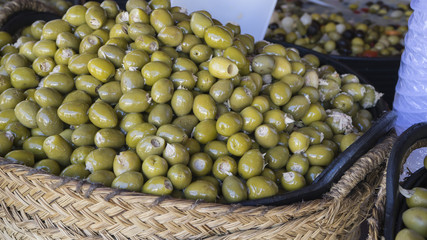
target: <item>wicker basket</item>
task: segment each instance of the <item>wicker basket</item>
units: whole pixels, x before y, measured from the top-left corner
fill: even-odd
[[[231,239],[235,238],[312,239],[357,239],[360,235],[361,223],[368,218],[370,239],[377,239],[384,203],[385,173],[385,163],[396,138],[394,134],[390,134],[358,160],[332,188],[320,199],[277,207],[229,205],[197,202],[187,200],[150,196],[139,193],[114,190],[71,179],[66,179],[38,172],[28,167],[9,163],[3,159],[0,160],[0,199],[1,206],[0,217],[0,228],[4,239],[79,239],[83,238],[126,239],[137,239],[146,238],[157,239],[222,238]]]

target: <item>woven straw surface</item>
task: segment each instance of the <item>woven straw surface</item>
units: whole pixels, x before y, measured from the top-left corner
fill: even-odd
[[[0,228],[4,239],[94,239],[98,238],[109,239],[139,239],[143,238],[156,239],[220,238],[227,239],[253,238],[286,239],[357,239],[360,234],[360,224],[368,218],[374,206],[383,205],[382,201],[377,201],[377,189],[382,183],[385,163],[396,136],[390,135],[358,160],[331,189],[323,198],[315,200],[277,207],[228,205],[196,202],[187,200],[148,196],[138,193],[119,191],[108,188],[98,187],[85,182],[61,178],[38,172],[24,166],[6,163],[3,158],[0,168]]]

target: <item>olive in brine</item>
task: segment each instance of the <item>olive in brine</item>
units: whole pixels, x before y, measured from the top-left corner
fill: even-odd
[[[35,164],[34,167],[36,169],[42,170],[49,173],[54,175],[58,175],[61,173],[61,169],[59,165],[55,160],[49,159],[43,159]]]
[[[90,175],[90,173],[89,171],[85,169],[85,165],[81,164],[72,164],[63,169],[62,172],[60,174],[61,177],[69,177],[77,179],[82,180],[86,178]]]
[[[88,116],[91,122],[96,126],[100,128],[112,128],[118,125],[118,119],[116,114],[113,109],[109,104],[102,102],[94,102],[90,107],[88,111]]]
[[[46,138],[43,143],[43,149],[49,159],[52,159],[58,162],[61,166],[61,167],[65,167],[69,165],[70,163],[70,157],[72,153],[73,150],[71,146],[62,136],[58,135],[54,135]]]
[[[162,196],[165,195],[170,195],[172,192],[174,188],[172,182],[167,177],[161,176],[157,176],[147,180],[145,184],[143,185],[142,192],[144,193]]]
[[[184,192],[185,198],[195,200],[202,200],[208,202],[215,202],[218,194],[218,191],[214,184],[208,181],[204,180],[197,180],[188,185],[184,190]]]
[[[234,176],[227,176],[224,180],[222,184],[222,193],[226,201],[230,203],[238,202],[246,200],[248,197],[248,191],[246,186],[238,177]]]
[[[252,149],[248,151],[240,158],[240,159],[238,163],[238,172],[240,176],[244,179],[248,179],[252,177],[260,175],[263,169],[264,165],[264,158],[261,152],[257,149]]]
[[[144,178],[142,174],[142,173],[134,171],[130,171],[121,174],[114,179],[111,185],[112,188],[123,189],[131,191],[140,192],[142,191],[142,189],[144,182]]]
[[[125,172],[130,171],[139,171],[141,168],[141,161],[136,153],[132,151],[123,151],[114,157],[113,164],[113,170],[115,175],[117,176]]]
[[[6,159],[14,163],[21,164],[32,167],[33,166],[35,161],[34,159],[34,155],[32,152],[25,150],[14,150],[9,152],[3,157]]]
[[[278,193],[278,188],[277,184],[273,181],[263,176],[256,176],[247,180],[246,185],[248,189],[248,197],[250,200],[257,199],[274,196]]]
[[[161,155],[166,146],[166,142],[163,138],[156,136],[149,136],[145,137],[139,141],[136,147],[136,151],[141,160],[144,161],[148,156],[153,155]]]
[[[116,176],[115,175],[112,171],[104,170],[97,170],[92,173],[87,177],[87,181],[91,183],[105,185],[103,186],[110,187],[112,183]]]

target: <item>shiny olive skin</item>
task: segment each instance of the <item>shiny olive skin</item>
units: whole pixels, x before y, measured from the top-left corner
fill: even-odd
[[[13,133],[10,132],[0,131],[0,156],[3,156],[12,150],[14,137]],[[26,148],[23,149],[25,150],[29,150],[28,147]],[[36,149],[38,148],[36,147],[35,147]],[[24,143],[25,145],[25,142]]]
[[[170,180],[173,185],[174,189],[181,189],[179,190],[186,188],[191,182],[192,178],[192,174],[190,168],[189,169],[186,165],[180,164],[176,164],[172,166],[168,169],[167,176],[169,180],[170,178]]]
[[[281,179],[280,179],[282,187],[287,191],[294,191],[302,188],[306,185],[306,181],[303,175],[297,172],[289,171],[291,172],[287,172],[283,173]]]
[[[92,172],[99,170],[113,170],[113,163],[116,152],[114,149],[110,148],[97,148],[89,153],[86,157],[85,160],[86,169]]]
[[[21,164],[32,167],[33,166],[35,161],[34,159],[34,155],[32,152],[25,150],[12,150],[5,155],[4,158],[9,161],[17,164]]]
[[[65,167],[69,165],[70,163],[70,157],[72,153],[73,150],[71,146],[62,136],[58,135],[53,135],[46,138],[43,143],[43,149],[49,159],[53,159],[59,163],[61,167]]]
[[[35,102],[27,100],[21,102],[16,105],[14,111],[15,111],[15,115],[18,121],[23,125],[28,128],[36,128],[37,126],[37,120],[36,116],[39,109],[39,107]]]
[[[160,137],[156,136],[146,136],[139,141],[136,147],[136,151],[141,160],[144,161],[148,156],[153,155],[161,155],[166,146],[166,143],[164,139]]]
[[[236,162],[232,157],[228,156],[220,156],[215,160],[212,168],[212,172],[215,177],[221,180],[223,180],[228,176],[232,175],[236,175],[238,171],[237,163]]]
[[[100,129],[95,135],[94,141],[95,145],[99,148],[108,148],[119,149],[125,145],[125,136],[120,130],[116,129],[107,129],[103,128],[105,129]]]
[[[244,179],[248,179],[252,177],[260,175],[263,169],[264,165],[264,157],[263,157],[261,152],[257,149],[252,149],[248,151],[240,158],[240,159],[238,163],[238,174]]]
[[[92,151],[95,150],[95,147],[91,146],[81,146],[74,149],[70,157],[70,160],[71,164],[85,164],[85,159],[88,154]]]
[[[113,172],[106,170],[97,170],[87,176],[86,180],[91,183],[105,185],[103,186],[110,187],[112,183],[116,176],[115,175]]]
[[[143,185],[142,192],[145,193],[162,196],[165,195],[170,195],[172,192],[174,188],[172,182],[167,178],[163,176],[157,176],[147,180],[145,184]]]
[[[266,153],[264,157],[266,162],[267,163],[269,168],[274,169],[279,169],[285,167],[288,162],[290,156],[288,148],[284,146],[276,146],[274,147],[269,149]]]
[[[173,111],[169,104],[156,104],[151,110],[148,116],[148,122],[158,127],[165,124],[171,123],[173,118]]]
[[[209,182],[205,180],[197,180],[188,185],[184,190],[185,198],[187,199],[198,200],[202,200],[208,202],[215,202],[218,194],[218,190],[213,183]]]
[[[35,162],[34,168],[37,169],[42,170],[50,174],[57,175],[57,176],[61,173],[61,169],[59,165],[55,160],[49,159],[44,159],[40,161],[36,163]]]
[[[168,171],[168,164],[166,160],[160,156],[156,155],[150,155],[143,161],[142,166],[142,171],[145,176],[149,179],[159,176],[166,176],[166,175]]]
[[[117,176],[125,172],[130,171],[139,171],[141,168],[141,161],[138,156],[134,151],[123,151],[114,157],[113,164],[113,170],[115,175]]]
[[[257,199],[274,196],[274,195],[278,193],[278,188],[277,184],[273,181],[263,176],[256,176],[247,180],[246,185],[248,189],[248,199],[253,200],[253,199]]]
[[[142,191],[142,187],[144,183],[144,178],[142,174],[142,173],[134,171],[130,171],[121,174],[114,179],[111,185],[112,188],[123,189],[131,191],[140,192]]]
[[[43,107],[38,111],[36,116],[38,129],[39,128],[45,135],[52,135],[59,134],[64,129],[64,125],[63,123],[57,114],[57,109],[53,107]]]
[[[222,186],[222,193],[226,201],[230,203],[238,202],[246,200],[248,197],[248,193],[246,185],[237,177],[235,176],[227,176],[224,180]]]
[[[45,136],[32,136],[30,137],[24,141],[22,148],[33,153],[36,160],[47,158],[47,157],[43,149],[43,143],[46,138]],[[5,136],[9,141],[11,144],[13,142],[9,135],[7,133],[5,134],[0,134],[2,140]],[[7,147],[8,143],[3,141],[2,144],[5,144],[1,147]],[[6,132],[1,132],[4,133]]]
[[[186,148],[186,147],[179,143],[167,143],[162,155],[162,156],[168,161],[169,165],[182,164],[187,165],[189,161],[190,157],[189,153]]]
[[[113,109],[109,104],[102,102],[94,102],[90,107],[88,111],[88,116],[90,121],[96,126],[100,128],[112,128],[118,125],[118,119]]]
[[[86,178],[90,175],[90,173],[89,171],[85,169],[85,165],[81,164],[72,164],[70,165],[69,165],[61,171],[60,176],[63,177],[69,177],[77,179],[82,180]]]
[[[241,156],[251,148],[252,144],[250,137],[246,134],[241,132],[234,134],[228,138],[227,143],[227,148],[230,153],[235,156]]]

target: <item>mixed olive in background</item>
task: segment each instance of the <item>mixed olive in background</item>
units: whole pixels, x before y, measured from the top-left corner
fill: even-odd
[[[11,161],[40,169],[56,175],[71,177],[116,188],[158,195],[171,195],[178,198],[197,199],[212,202],[235,202],[272,196],[276,194],[299,189],[309,184],[343,151],[372,126],[373,117],[367,109],[375,106],[381,95],[371,85],[360,83],[356,75],[335,72],[334,66],[321,65],[318,58],[310,54],[301,57],[297,50],[262,41],[255,43],[252,35],[240,33],[240,27],[230,23],[222,24],[204,10],[188,14],[181,7],[171,7],[169,0],[129,0],[126,5],[126,11],[120,10],[114,1],[94,2],[70,7],[62,18],[48,22],[40,20],[23,29],[20,37],[15,41],[5,32],[0,33],[0,155]]]
[[[394,56],[399,55],[403,52],[404,46],[404,36],[408,30],[407,23],[407,19],[412,12],[408,4],[398,4],[394,9],[378,0],[378,3],[370,3],[364,8],[358,9],[359,5],[351,4],[350,7],[356,12],[364,10],[369,13],[383,15],[391,19],[402,18],[401,25],[390,24],[384,25],[377,24],[368,19],[358,22],[349,21],[341,13],[309,13],[302,10],[299,5],[285,4],[277,7],[271,18],[269,28],[266,34],[266,38],[287,42],[306,47],[325,54],[349,56],[377,57],[384,56]],[[385,11],[390,11],[389,16]]]

